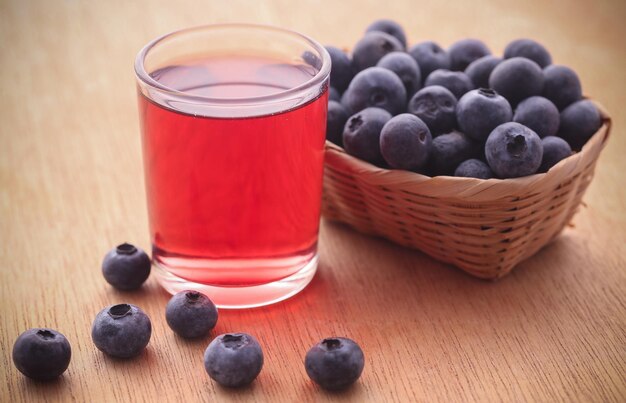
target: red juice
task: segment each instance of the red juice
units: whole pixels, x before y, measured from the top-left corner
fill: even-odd
[[[202,284],[228,286],[244,286],[269,283],[295,274],[316,255],[320,210],[327,101],[325,89],[317,98],[282,112],[232,118],[201,116],[192,109],[172,103],[167,107],[150,100],[140,93],[139,106],[143,135],[145,177],[154,262],[182,279]],[[311,66],[266,58],[224,55],[184,61],[152,72],[150,76],[162,85],[188,94],[211,98],[232,99],[270,96],[300,85],[311,79],[315,73]]]

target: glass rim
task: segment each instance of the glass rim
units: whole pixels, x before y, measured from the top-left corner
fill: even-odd
[[[135,59],[134,66],[136,78],[145,85],[158,91],[166,93],[183,99],[196,101],[208,104],[234,105],[249,104],[278,100],[322,84],[330,76],[331,62],[330,55],[322,45],[310,37],[293,30],[264,24],[244,23],[222,23],[218,24],[208,24],[195,26],[172,31],[156,38],[147,43],[138,53]],[[231,98],[210,97],[192,94],[166,86],[153,79],[146,70],[144,64],[149,52],[162,41],[174,36],[209,29],[223,29],[226,28],[255,29],[265,31],[271,31],[296,37],[303,40],[319,53],[322,63],[320,68],[312,78],[296,86],[273,94],[253,97]]]

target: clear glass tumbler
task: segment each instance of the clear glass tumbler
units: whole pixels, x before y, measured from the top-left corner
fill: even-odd
[[[314,276],[318,263],[317,247],[320,213],[330,57],[321,45],[304,35],[275,27],[243,24],[229,24],[190,28],[165,35],[149,43],[138,54],[135,62],[142,133],[144,167],[154,270],[161,285],[171,293],[191,288],[206,293],[221,308],[242,308],[270,304],[292,296],[304,288]]]

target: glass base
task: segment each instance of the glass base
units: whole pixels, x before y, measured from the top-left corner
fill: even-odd
[[[316,252],[311,260],[304,265],[299,271],[285,278],[269,283],[251,286],[218,286],[196,283],[177,276],[168,271],[167,267],[154,260],[153,264],[154,272],[158,281],[165,290],[172,294],[185,290],[196,290],[205,294],[220,308],[231,309],[253,308],[272,304],[286,299],[296,294],[306,287],[315,275],[318,264],[318,256]]]

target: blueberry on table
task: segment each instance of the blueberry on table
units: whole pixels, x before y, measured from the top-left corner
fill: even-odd
[[[520,123],[533,130],[541,137],[552,136],[556,134],[558,130],[560,122],[560,117],[558,108],[548,99],[540,96],[534,96],[526,99],[519,103],[513,117],[513,121]]]
[[[30,378],[37,380],[51,380],[57,378],[68,368],[71,357],[71,347],[69,342],[64,335],[55,330],[47,328],[33,328],[22,333],[17,339],[14,344],[12,354],[13,361],[16,367],[21,373]]]
[[[506,59],[495,67],[490,76],[489,81],[489,87],[493,89],[508,100],[510,104],[514,107],[521,101],[526,98],[536,95],[541,95],[544,85],[544,77],[542,69],[533,61],[526,58],[519,57],[515,57],[510,59]]]
[[[459,177],[465,177],[483,179],[489,179],[493,177],[493,173],[488,165],[484,162],[478,159],[469,159],[459,164],[454,173],[454,176]]]
[[[448,53],[436,43],[431,41],[426,41],[414,45],[408,52],[416,61],[421,71],[422,79],[425,80],[431,72],[440,69],[450,69],[450,57]]]
[[[407,108],[408,112],[415,115],[424,121],[429,128],[433,136],[452,131],[456,126],[456,113],[457,99],[447,88],[440,86],[434,85],[423,88],[414,95],[409,102]]]
[[[450,132],[452,133],[443,134],[433,139],[427,171],[430,176],[447,175],[452,175],[459,164],[463,161],[476,156],[480,150],[480,144],[473,142],[469,137],[462,133],[458,132]]]
[[[223,386],[235,388],[248,385],[253,382],[261,371],[264,361],[262,349],[258,341],[251,335],[244,333],[230,333],[217,336],[209,345],[205,351],[204,356],[204,363],[205,369],[211,378],[218,383]]]
[[[536,173],[541,163],[543,154],[543,148],[541,140],[537,134],[530,129],[516,122],[509,122],[496,127],[489,136],[485,145],[485,152],[488,164],[496,176],[500,178],[512,178],[526,176]]]
[[[351,339],[339,337],[325,338],[312,347],[307,353],[305,357],[305,368],[308,375],[312,380],[324,389],[333,390],[337,390],[345,388],[356,382],[362,373],[364,366],[364,355],[362,350],[358,344]]]
[[[464,71],[469,64],[480,58],[491,54],[491,52],[485,44],[485,43],[477,39],[464,39],[456,42],[449,47],[448,52],[450,56],[451,65],[450,69],[454,71]]]
[[[440,69],[432,72],[426,79],[424,85],[425,87],[435,85],[439,85],[444,87],[451,91],[458,100],[466,93],[475,88],[469,77],[463,72]]]
[[[352,63],[347,54],[339,48],[331,46],[325,46],[330,56],[331,62],[330,85],[335,88],[340,92],[343,92],[348,86],[354,75]]]
[[[588,100],[581,100],[570,105],[561,112],[560,117],[560,123],[558,135],[567,141],[573,150],[580,150],[583,146],[600,128],[603,122],[601,114],[593,102]]]
[[[406,35],[402,26],[398,23],[392,20],[386,19],[381,19],[376,21],[375,21],[366,28],[366,33],[376,31],[383,32],[388,34],[396,38],[401,44],[404,50],[407,45]]]
[[[377,108],[367,108],[350,117],[345,125],[343,135],[343,145],[346,152],[351,155],[368,162],[379,165],[384,162],[380,149],[380,134],[383,127],[392,117],[390,113],[383,109]]]
[[[343,147],[343,132],[345,124],[348,118],[347,110],[339,102],[331,101],[328,104],[326,135],[327,139],[341,147]]]
[[[147,254],[141,249],[127,243],[122,243],[107,253],[104,258],[102,264],[102,272],[106,281],[114,287],[121,290],[133,290],[139,288],[146,280],[149,276],[151,268],[151,261]]]
[[[376,107],[384,109],[394,115],[403,112],[406,106],[406,91],[402,82],[396,74],[386,68],[378,67],[370,67],[360,72],[354,77],[342,99],[342,103],[346,106],[348,110],[354,113],[369,107]]]
[[[411,56],[404,52],[391,52],[379,60],[376,66],[385,68],[393,72],[401,79],[406,91],[407,98],[409,98],[422,87],[422,82],[421,73],[418,64]]]
[[[489,78],[492,71],[504,59],[490,55],[487,55],[477,59],[468,65],[465,72],[471,80],[475,88],[489,88]]]
[[[195,338],[205,336],[215,327],[218,319],[218,310],[212,301],[205,295],[197,291],[191,290],[186,290],[175,294],[169,301],[166,307],[166,320],[169,326],[175,333],[184,338]]]
[[[543,70],[544,80],[543,96],[550,100],[561,110],[573,103],[582,99],[582,87],[578,76],[571,68],[560,65],[550,65]]]
[[[395,116],[386,123],[382,129],[380,137],[380,150],[386,162],[393,168],[416,171],[425,165],[429,157],[432,139],[430,131],[426,124],[420,118],[408,113]]]
[[[394,37],[386,33],[378,31],[370,31],[356,43],[352,53],[352,63],[353,69],[357,72],[376,65],[383,56],[394,51],[402,51],[404,46]]]
[[[531,39],[524,38],[522,39],[518,39],[511,42],[507,45],[504,51],[504,58],[509,59],[515,57],[523,57],[531,60],[538,64],[542,69],[552,63],[552,57],[545,47],[539,43]]]
[[[572,150],[568,143],[562,138],[554,136],[547,136],[542,139],[543,153],[542,161],[538,172],[546,172],[560,161],[572,155]]]
[[[511,121],[513,116],[512,109],[508,101],[493,90],[483,88],[470,91],[459,100],[456,110],[456,117],[458,125],[461,131],[476,141],[483,142],[487,139],[492,130],[501,124]]]
[[[98,349],[111,356],[121,358],[129,358],[139,355],[147,345],[150,339],[152,330],[150,318],[137,306],[130,304],[118,304],[107,307],[98,313],[92,325],[92,340]]]

